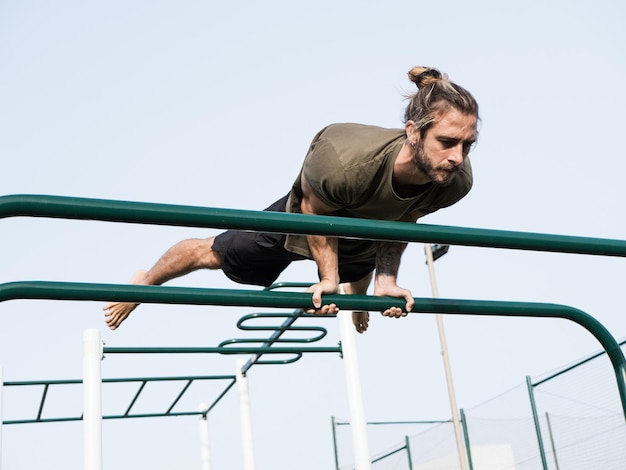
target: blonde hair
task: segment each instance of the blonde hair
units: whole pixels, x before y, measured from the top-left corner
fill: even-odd
[[[410,102],[405,111],[404,122],[413,121],[422,135],[433,123],[440,113],[451,107],[465,114],[474,115],[478,120],[478,104],[472,95],[465,89],[449,80],[447,75],[434,68],[415,66],[408,73],[409,79],[417,86],[418,90],[414,95],[409,96]]]

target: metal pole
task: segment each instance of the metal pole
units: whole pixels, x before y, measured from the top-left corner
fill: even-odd
[[[454,431],[459,460],[461,470],[466,470],[467,468],[464,456],[464,450],[461,430],[452,376],[442,315],[438,313],[436,317],[441,347],[450,404],[453,422]],[[439,298],[438,289],[434,269],[434,261],[432,248],[430,244],[425,244],[425,248],[433,298]]]
[[[211,470],[210,457],[210,449],[209,428],[207,416],[207,405],[202,403],[199,407],[199,411],[202,413],[198,422],[199,430],[200,442],[201,464],[201,470]]]
[[[93,328],[84,331],[83,338],[83,429],[84,451],[84,470],[102,470],[102,427],[101,372],[102,344],[99,331]]]
[[[542,465],[543,470],[548,470],[548,468],[543,441],[539,419],[534,395],[534,391],[530,376],[526,376],[527,389],[528,389],[531,407],[535,428]]]
[[[339,462],[337,445],[336,432],[336,427],[335,418],[333,415],[331,418],[332,430],[333,446],[334,450],[335,466],[335,470],[339,470]]]
[[[253,438],[251,418],[251,409],[248,384],[246,376],[242,372],[242,368],[246,365],[243,359],[236,360],[236,379],[239,397],[240,417],[240,422],[242,439],[244,470],[255,470],[255,462],[253,444]]]
[[[350,422],[355,468],[355,470],[370,470],[371,466],[363,398],[359,369],[354,329],[351,312],[342,310],[337,315],[339,323],[339,328],[343,354],[344,368],[350,418]]]
[[[474,470],[473,466],[473,462],[471,454],[471,447],[469,437],[468,427],[467,422],[467,418],[463,408],[461,408],[460,411],[461,424],[462,424],[466,450],[466,454],[468,462],[469,470]]]
[[[409,470],[413,470],[412,458],[410,448],[410,444],[409,437],[407,436],[405,436],[405,443],[407,454],[407,458],[408,462]]]
[[[557,455],[551,424],[548,412],[545,413],[545,414],[551,445],[552,450],[554,458],[556,470],[560,470]]]

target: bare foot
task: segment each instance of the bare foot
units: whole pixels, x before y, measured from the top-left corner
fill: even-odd
[[[139,304],[135,303],[111,302],[102,308],[105,312],[105,321],[111,330],[115,330],[130,314]],[[147,273],[143,269],[135,273],[130,280],[129,283],[135,285],[147,285]]]
[[[352,314],[353,323],[357,332],[361,333],[365,332],[368,328],[369,322],[369,312],[365,311],[353,311]]]

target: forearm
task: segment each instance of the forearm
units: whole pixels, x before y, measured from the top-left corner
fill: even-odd
[[[407,243],[403,242],[387,242],[381,241],[377,243],[376,268],[376,280],[382,277],[392,278],[394,283],[397,278],[401,257],[406,248]]]
[[[338,256],[338,241],[336,237],[317,236],[309,235],[307,239],[314,261],[315,260],[319,272],[320,280],[328,280],[339,285]]]

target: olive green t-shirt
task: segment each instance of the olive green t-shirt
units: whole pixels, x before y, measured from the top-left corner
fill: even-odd
[[[302,196],[301,177],[305,177],[315,195],[328,206],[336,209],[333,215],[348,217],[394,221],[399,220],[407,213],[417,210],[421,216],[456,203],[468,193],[472,185],[472,174],[470,161],[466,158],[459,171],[448,186],[426,185],[419,194],[407,198],[401,197],[394,191],[392,181],[394,163],[406,138],[405,129],[390,129],[358,124],[332,124],[320,131],[313,140],[304,161],[301,171],[293,185],[286,207],[287,212],[300,213]],[[306,236],[288,234],[285,245],[286,249],[304,256],[311,257]],[[362,250],[364,244],[357,240],[341,239],[340,250],[349,251],[351,244],[354,250]],[[375,246],[370,246],[370,250],[375,250]],[[355,252],[354,256],[364,254]]]

